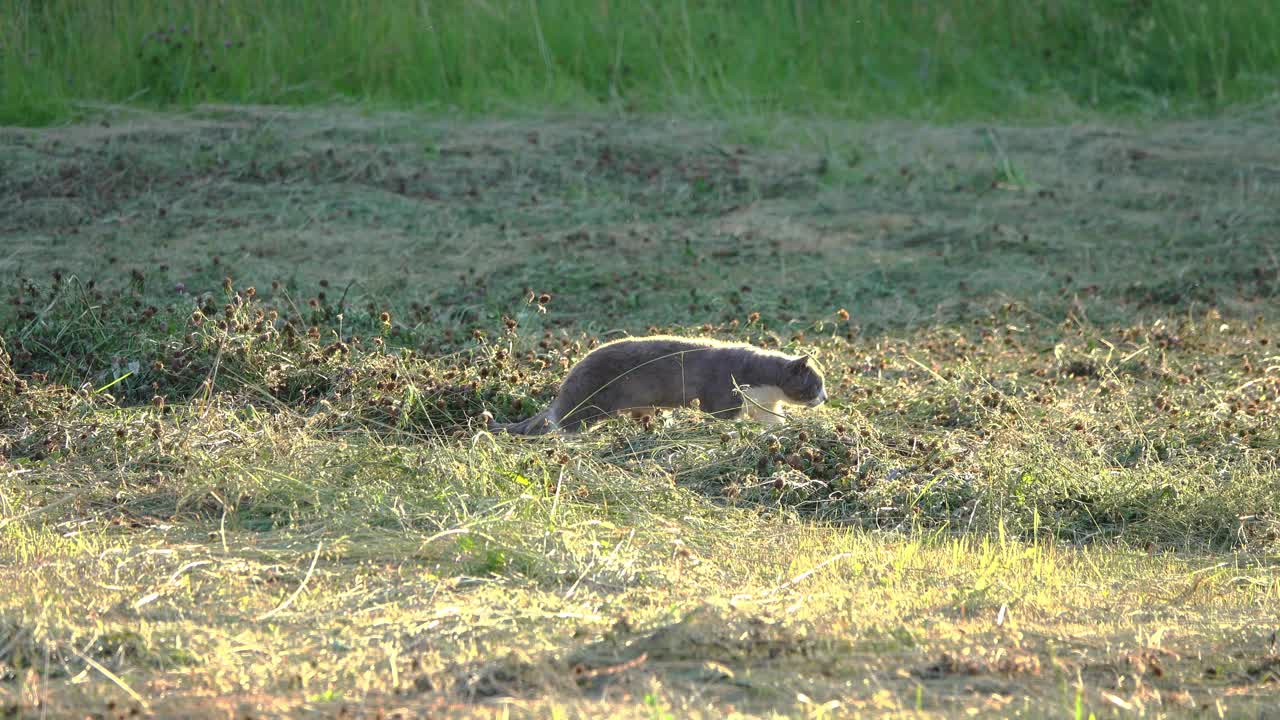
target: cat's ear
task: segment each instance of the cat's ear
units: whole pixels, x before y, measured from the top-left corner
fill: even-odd
[[[805,370],[808,366],[809,356],[801,356],[789,364],[790,370],[794,373],[799,373]]]

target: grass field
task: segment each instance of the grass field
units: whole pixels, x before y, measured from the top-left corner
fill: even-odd
[[[49,124],[85,114],[84,100],[187,106],[197,102],[303,104],[345,102],[506,114],[520,110],[608,108],[736,116],[776,112],[852,117],[907,116],[938,120],[1004,117],[1051,119],[1083,109],[1165,116],[1254,101],[1280,92],[1280,6],[1271,0],[951,0],[947,2],[847,0],[373,0],[223,0],[213,3],[196,0],[14,0],[0,17],[0,123]]]
[[[1277,450],[1280,150],[1272,142],[1275,107],[1141,129],[1096,123],[1044,128],[804,122],[785,126],[612,116],[464,122],[400,114],[240,107],[175,114],[112,109],[91,124],[0,133],[4,356],[0,369],[0,579],[0,709],[12,716],[150,713],[218,717],[456,714],[680,717],[728,713],[1074,716],[1256,716],[1280,697]],[[810,351],[825,365],[833,402],[775,432],[676,413],[647,426],[621,421],[580,437],[520,441],[476,431],[476,416],[522,417],[548,400],[563,369],[598,340],[653,327]]]
[[[1280,104],[1280,10],[1270,1],[1101,0],[1014,2],[327,2],[68,2],[13,2],[0,25],[0,717],[989,717],[1267,717],[1280,700]],[[654,331],[732,339],[813,355],[825,369],[831,402],[772,430],[677,412],[566,437],[491,437],[480,418],[521,419],[545,405],[566,368],[603,340]]]

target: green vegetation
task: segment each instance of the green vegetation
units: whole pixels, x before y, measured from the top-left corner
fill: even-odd
[[[120,1],[18,0],[0,12],[0,125],[0,147],[0,717],[233,717],[491,715],[540,717],[905,716],[1259,716],[1280,701],[1280,312],[1280,156],[1273,98],[1280,75],[1280,6],[1271,0],[792,1],[774,0]],[[491,437],[482,418],[522,418],[547,403],[566,368],[604,339],[649,331],[707,335],[811,353],[826,369],[831,402],[771,431],[680,411],[567,437]],[[900,120],[1089,120],[1071,127],[901,125]],[[1106,117],[1163,118],[1138,133]]]
[[[215,108],[182,115],[116,110],[81,126],[0,133],[0,713],[187,716],[506,714],[535,717],[911,714],[1254,716],[1277,702],[1280,403],[1280,268],[1273,247],[1280,193],[1273,110],[1133,132],[1103,125],[1035,129],[791,123],[783,134],[757,123],[595,118],[457,123],[402,114]],[[645,425],[621,420],[577,437],[493,438],[478,428],[480,413],[519,418],[546,403],[565,367],[602,339],[651,327],[812,351],[826,369],[833,402],[773,432],[678,411]]]
[[[1280,73],[1280,6],[1271,0],[1069,0],[910,2],[759,0],[598,0],[402,2],[398,0],[290,0],[278,2],[167,0],[104,2],[16,0],[0,16],[0,123],[41,125],[80,114],[84,100],[162,105],[213,102],[288,104],[332,103],[335,99],[483,112],[586,107],[752,114],[774,111],[862,116],[908,115],[934,119],[1001,116],[1044,117],[1079,108],[1159,113],[1216,107],[1275,94]]]

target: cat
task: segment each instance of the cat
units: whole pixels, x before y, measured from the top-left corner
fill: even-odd
[[[723,342],[711,339],[651,336],[622,339],[597,347],[571,368],[550,406],[529,418],[514,423],[490,423],[490,430],[515,434],[535,435],[557,430],[576,433],[584,424],[624,413],[639,417],[651,414],[659,408],[695,406],[715,417],[733,419],[745,416],[769,425],[783,422],[782,405],[816,407],[827,400],[823,377],[806,356],[792,356],[743,344]]]

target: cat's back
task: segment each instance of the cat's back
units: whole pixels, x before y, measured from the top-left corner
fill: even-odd
[[[644,364],[664,364],[668,360],[676,363],[685,362],[708,355],[711,351],[730,346],[713,340],[672,336],[646,336],[648,337],[627,338],[607,343],[594,350],[585,357],[581,364],[589,363],[607,365],[621,369],[631,369]]]

